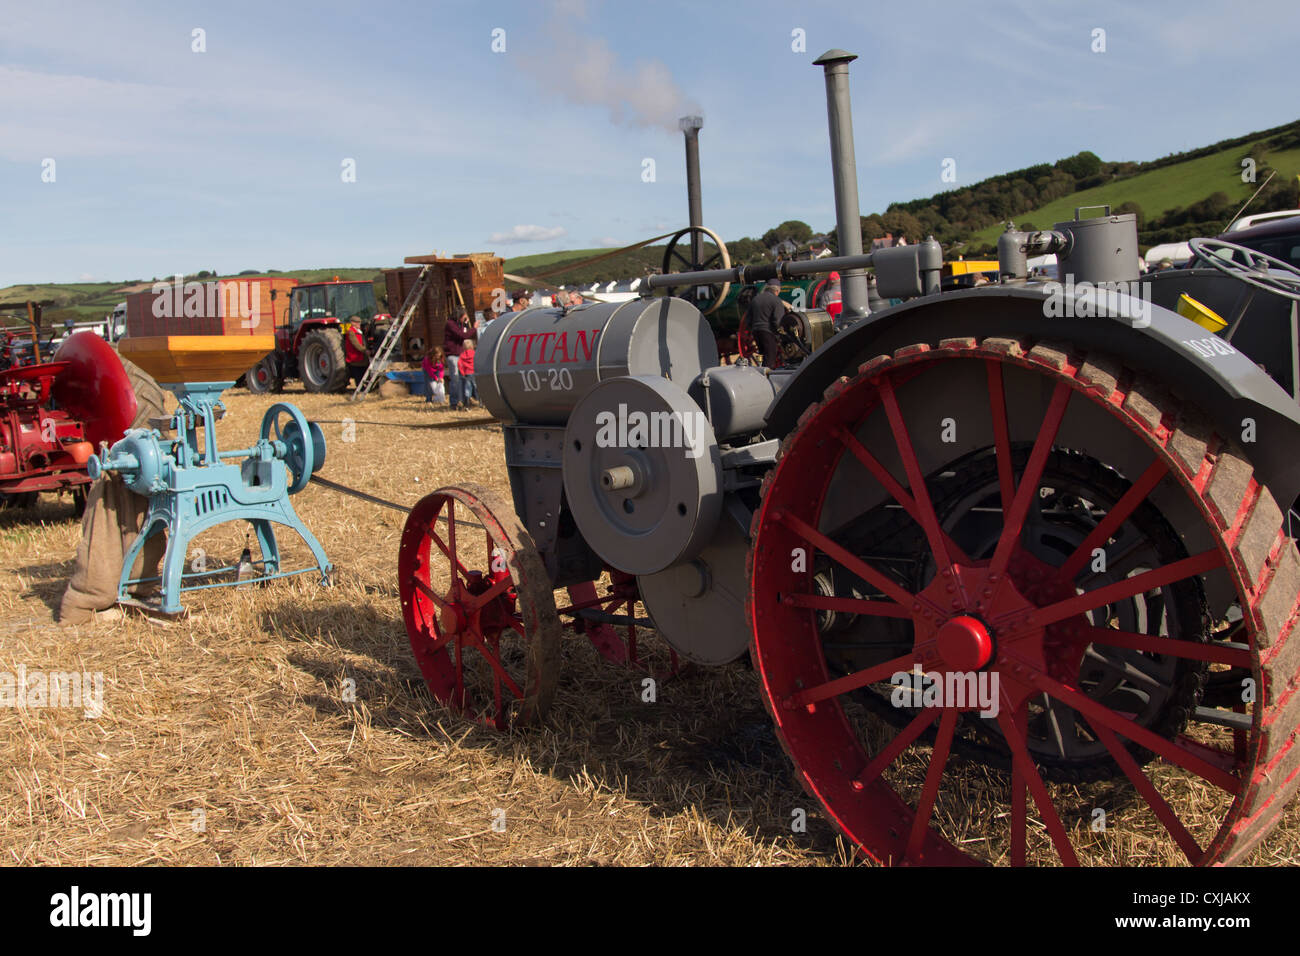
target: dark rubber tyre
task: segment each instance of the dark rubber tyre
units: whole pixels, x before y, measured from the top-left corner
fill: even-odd
[[[342,335],[337,329],[317,329],[307,334],[303,339],[298,358],[300,373],[305,389],[310,393],[331,393],[341,391],[347,386],[348,370],[345,359]]]
[[[277,357],[273,354],[265,357],[248,371],[244,378],[244,385],[249,392],[255,394],[264,394],[282,391],[283,382],[279,372]]]

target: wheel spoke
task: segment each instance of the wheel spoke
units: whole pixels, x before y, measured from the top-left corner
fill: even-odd
[[[1106,628],[1092,626],[1084,628],[1083,637],[1094,643],[1158,654],[1241,667],[1249,669],[1254,664],[1249,649],[1225,647],[1215,643],[1205,644]]]
[[[495,583],[487,590],[480,594],[468,596],[463,603],[468,610],[477,610],[502,594],[514,584],[508,576]]]
[[[997,466],[1003,513],[1008,514],[1013,504],[1015,491],[1013,466],[1006,410],[1002,362],[995,360],[986,360],[986,367],[990,396],[990,404],[995,444],[995,457]]]
[[[1224,558],[1215,547],[1195,555],[1133,576],[1036,610],[1029,615],[1027,621],[1032,627],[1045,626],[1082,613],[1142,594],[1193,576],[1198,576],[1221,566]]]
[[[948,552],[946,538],[933,507],[918,460],[899,405],[892,381],[887,375],[880,379],[879,390],[893,436],[907,476],[914,503],[912,514],[924,531],[938,571],[943,572],[951,567],[952,559]]]
[[[428,597],[437,607],[440,611],[444,611],[448,610],[448,606],[445,601],[430,588],[424,581],[417,577],[413,577],[412,582],[416,588]]]
[[[1013,759],[1011,786],[1010,858],[1012,866],[1025,866],[1027,855],[1027,782],[1021,770],[1021,762]],[[1023,709],[1015,719],[1022,723],[1028,723]]]
[[[1017,788],[1015,777],[1028,787],[1056,848],[1062,863],[1068,866],[1079,866],[1075,851],[1043,782],[1033,762],[1020,730],[1004,708],[999,713],[997,719],[1011,750],[1015,772],[1013,776],[1013,832],[1016,827],[1014,816],[1014,799]],[[1022,819],[1021,824],[1022,834],[1021,847],[1023,852],[1024,842],[1023,837],[1024,823]],[[1013,833],[1012,850],[1016,853],[1016,843]],[[1021,792],[1021,803],[1025,802]]]
[[[1064,759],[1069,758],[1077,748],[1077,727],[1074,710],[1061,704],[1044,693],[1046,721],[1052,736],[1056,741],[1059,755]]]
[[[922,708],[915,718],[891,740],[879,753],[875,755],[853,782],[854,789],[861,790],[872,784],[897,757],[913,743],[939,716],[935,708]]]
[[[1081,693],[1058,682],[1045,674],[1033,672],[1029,679],[1041,690],[1069,705],[1086,718],[1091,725],[1101,724],[1234,795],[1239,792],[1241,784],[1237,778],[1192,753]]]
[[[816,703],[887,679],[895,673],[908,671],[922,648],[918,647],[906,654],[873,666],[810,688],[803,689],[788,697],[785,702],[792,706],[811,706],[815,708]],[[927,642],[926,647],[933,642]]]
[[[1033,498],[1037,493],[1041,477],[1073,391],[1067,382],[1061,381],[1056,386],[1009,512],[1005,512],[1003,529],[989,567],[990,573],[1000,577],[1004,572],[1019,538]]]
[[[480,654],[498,676],[500,680],[504,682],[506,686],[517,699],[523,699],[524,695],[515,682],[505,670],[498,657],[493,654],[485,640],[478,648]]]
[[[1067,580],[1073,579],[1082,568],[1095,549],[1102,547],[1167,474],[1168,468],[1161,460],[1155,460],[1089,534],[1060,568],[1060,575]]]
[[[950,751],[958,713],[956,708],[944,708],[935,743],[931,755],[924,787],[916,809],[906,851],[906,858],[917,861],[926,835],[943,773]]]
[[[837,425],[831,432],[867,469],[904,510],[910,516],[920,524],[921,520],[919,509],[914,499],[877,459],[866,448],[854,435],[841,425]],[[944,538],[948,554],[955,560],[964,563],[969,563],[969,558],[965,553],[945,532]]]
[[[1196,841],[1180,821],[1177,815],[1156,789],[1129,751],[1120,742],[1112,731],[1103,725],[1094,725],[1095,732],[1122,770],[1193,865],[1201,858],[1202,850]]]
[[[429,536],[449,560],[452,566],[451,583],[454,588],[458,588],[460,580],[455,572],[459,571],[460,576],[468,577],[469,572],[454,553],[454,541],[450,546],[430,527]]]
[[[781,602],[789,606],[892,618],[911,619],[911,613],[905,608],[895,602],[824,596],[824,595],[787,593],[781,596]]]
[[[876,587],[899,604],[910,606],[917,602],[916,597],[879,571],[866,563],[796,516],[788,512],[777,512],[773,517],[842,566]]]

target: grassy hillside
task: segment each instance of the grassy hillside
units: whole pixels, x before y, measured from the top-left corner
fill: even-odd
[[[1255,191],[1259,183],[1242,183],[1240,159],[1250,148],[1236,147],[1218,153],[1193,159],[1079,191],[1023,213],[1015,217],[1018,224],[1028,223],[1037,228],[1050,228],[1054,223],[1072,219],[1076,207],[1107,204],[1115,208],[1127,201],[1139,204],[1148,220],[1178,207],[1186,207],[1216,192],[1225,192],[1237,207]],[[1266,152],[1268,164],[1277,171],[1273,181],[1293,180],[1300,171],[1300,148]],[[1003,226],[996,224],[978,232],[972,237],[975,242],[995,243]],[[1261,211],[1253,206],[1246,213]]]

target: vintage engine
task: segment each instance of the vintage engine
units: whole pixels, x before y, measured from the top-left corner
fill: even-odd
[[[777,442],[759,438],[764,413],[789,373],[747,365],[720,366],[713,334],[700,312],[684,300],[669,298],[585,305],[570,309],[533,309],[495,321],[482,336],[477,380],[484,405],[503,421],[514,506],[529,530],[557,587],[598,578],[603,564],[636,576],[641,596],[665,639],[685,658],[715,665],[739,657],[748,645],[742,609],[747,532],[761,476],[774,462]]]

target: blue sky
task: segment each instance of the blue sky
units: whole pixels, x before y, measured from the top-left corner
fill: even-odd
[[[680,114],[700,110],[704,222],[728,238],[757,234],[789,217],[829,230],[833,217],[823,84],[813,59],[831,46],[853,51],[852,90],[862,212],[939,191],[942,160],[956,159],[957,185],[1090,149],[1107,159],[1149,159],[1299,118],[1293,73],[1300,21],[1295,2],[924,2],[534,0],[523,2],[76,3],[0,1],[0,287],[20,282],[146,279],[184,271],[396,265],[406,254],[494,250],[506,256],[631,242],[686,224]],[[1095,28],[1105,29],[1105,53],[1093,53]],[[645,158],[655,160],[655,182],[641,178]],[[346,159],[355,160],[356,182],[342,181]],[[203,29],[206,52],[194,52],[194,29]],[[47,159],[54,159],[54,182],[41,181]],[[491,49],[497,29],[504,30],[505,52]]]

